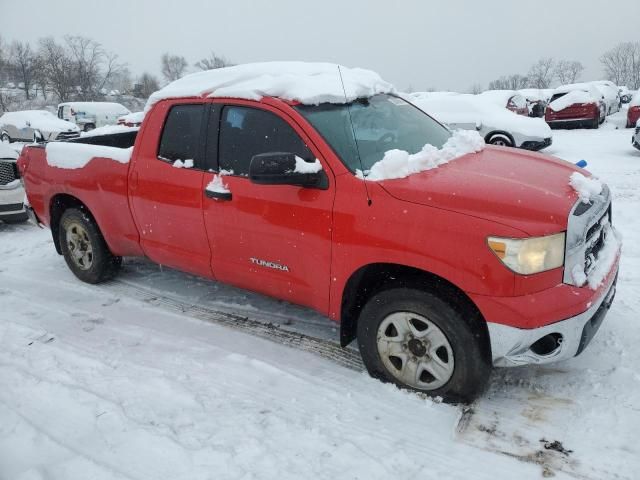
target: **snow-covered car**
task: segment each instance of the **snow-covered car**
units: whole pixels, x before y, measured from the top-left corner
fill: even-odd
[[[595,81],[591,82],[602,94],[604,98],[607,108],[607,115],[615,113],[619,111],[621,107],[621,103],[619,91],[617,86],[613,82],[609,81]]]
[[[529,109],[525,97],[516,91],[514,90],[489,90],[479,94],[478,96],[491,102],[500,107],[505,108],[517,114],[527,116],[529,115]]]
[[[633,127],[637,123],[640,118],[640,90],[634,94],[629,104],[629,107],[627,113],[627,122],[626,127],[629,128]]]
[[[620,94],[620,99],[622,104],[626,104],[630,102],[632,98],[633,94],[633,92],[626,86],[618,86],[619,96]]]
[[[82,130],[87,131],[103,126],[116,124],[118,119],[123,116],[131,113],[128,109],[119,103],[111,102],[66,102],[58,105],[58,118],[72,122],[79,126]]]
[[[633,137],[632,138],[632,145],[636,148],[640,150],[640,120],[638,120]]]
[[[25,110],[27,111],[6,112],[0,118],[0,139],[4,142],[12,142],[17,141],[30,142],[60,140],[65,140],[78,137],[80,131],[77,126],[67,121],[61,120],[51,113],[45,110]]]
[[[541,119],[522,116],[514,113],[479,96],[465,94],[454,96],[434,96],[429,93],[415,93],[407,96],[406,98],[427,113],[451,129],[477,130],[488,144],[515,147],[531,150],[540,150],[552,144],[552,132],[548,125]]]
[[[556,88],[545,111],[545,120],[551,127],[568,127],[572,126],[596,128],[605,120],[607,112],[607,108],[603,94],[591,83],[577,83],[560,86]]]
[[[28,218],[24,205],[25,193],[19,178],[19,173],[16,162],[18,156],[17,152],[4,142],[0,142],[0,221],[7,223],[17,223],[26,221]]]
[[[534,117],[543,117],[546,106],[551,96],[549,89],[542,89],[530,88],[528,89],[524,89],[518,90],[518,93],[525,98],[529,111],[529,116]]]
[[[141,126],[143,120],[145,115],[146,114],[142,111],[138,112],[134,112],[123,116],[118,118],[117,125],[123,125],[129,127],[137,127]]]

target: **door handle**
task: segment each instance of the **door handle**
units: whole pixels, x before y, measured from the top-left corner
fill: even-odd
[[[224,192],[210,191],[212,190],[205,189],[205,195],[209,198],[211,198],[215,200],[230,201],[232,198],[232,193],[230,192]]]

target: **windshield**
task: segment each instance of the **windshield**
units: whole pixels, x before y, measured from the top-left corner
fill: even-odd
[[[413,154],[419,152],[428,143],[440,149],[450,136],[450,132],[445,128],[419,109],[402,99],[391,95],[382,94],[365,99],[361,99],[349,104],[322,104],[317,106],[299,105],[295,107],[319,132],[330,145],[348,168],[354,173],[358,170],[368,171],[373,165],[384,157],[385,152],[395,149],[403,150]],[[353,122],[353,131],[350,125],[348,108]],[[357,149],[354,143],[354,132],[357,143]]]

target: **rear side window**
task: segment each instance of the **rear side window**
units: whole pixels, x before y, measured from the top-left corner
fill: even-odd
[[[219,152],[218,156],[220,169],[231,170],[236,175],[248,175],[251,160],[254,155],[272,152],[284,152],[293,153],[307,160],[313,159],[313,155],[300,137],[289,124],[273,113],[263,110],[247,107],[226,106],[222,113],[220,132]]]
[[[200,104],[196,105],[191,104],[189,105],[177,105],[172,107],[165,122],[158,151],[158,157],[164,160],[172,161],[179,160],[195,160],[197,156],[201,142],[201,129],[204,109],[204,105]]]

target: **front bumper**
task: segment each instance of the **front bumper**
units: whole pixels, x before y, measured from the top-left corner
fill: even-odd
[[[552,128],[573,128],[585,126],[589,126],[595,121],[594,117],[585,118],[565,119],[557,119],[549,120],[545,119],[546,123]]]
[[[581,353],[591,340],[599,328],[615,297],[618,267],[617,261],[614,267],[607,277],[604,283],[598,290],[586,311],[564,320],[533,329],[522,329],[495,323],[488,323],[491,345],[493,362],[494,366],[503,367],[516,366],[528,364],[544,364],[569,359]],[[555,347],[544,353],[536,353],[534,345],[545,336],[550,340],[561,338]]]
[[[536,141],[526,141],[521,144],[520,148],[533,151],[538,151],[544,149],[552,144],[552,139],[553,138],[549,137],[542,140]]]
[[[24,198],[24,191],[18,179],[7,185],[0,185],[0,218],[5,217],[11,218],[16,215],[24,214],[25,210],[23,202]]]

